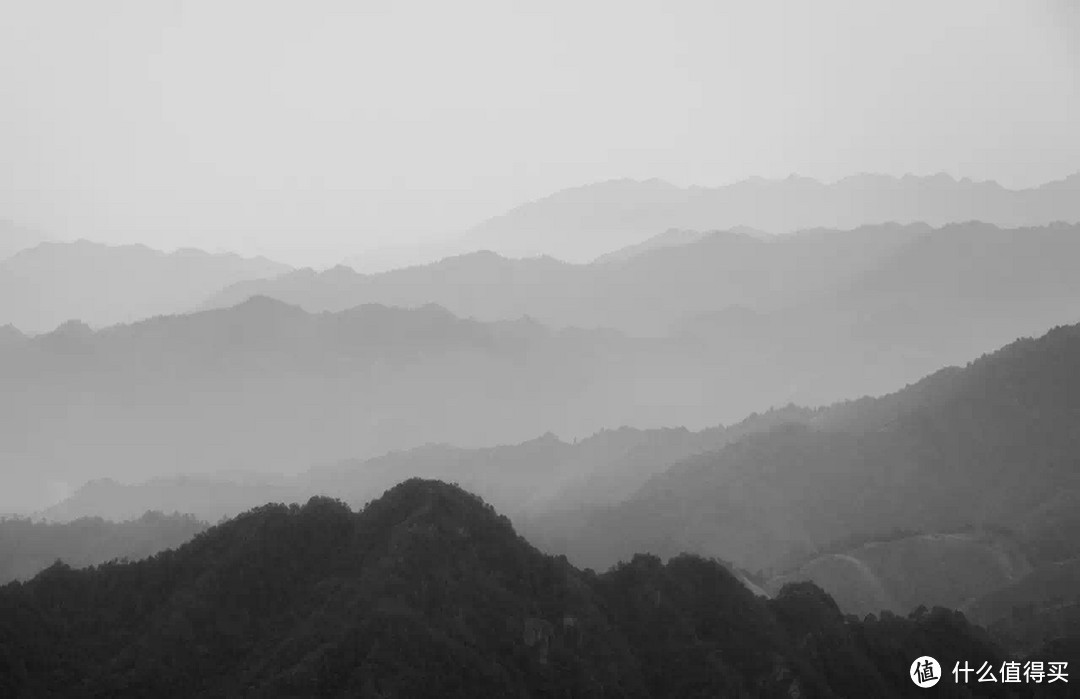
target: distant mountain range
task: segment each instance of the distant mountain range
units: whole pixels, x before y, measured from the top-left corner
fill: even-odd
[[[676,425],[695,431],[785,404],[824,405],[848,397],[880,394],[1010,341],[1080,318],[1080,226],[1003,230],[982,223],[937,228],[889,225],[849,231],[811,231],[767,241],[742,233],[714,233],[694,242],[649,250],[620,263],[574,266],[548,259],[509,261],[492,254],[477,254],[383,275],[363,276],[346,269],[286,274],[273,281],[235,286],[216,302],[234,307],[94,331],[74,323],[29,341],[8,329],[0,343],[0,377],[10,388],[0,404],[10,472],[46,474],[61,464],[67,488],[101,475],[141,481],[163,474],[231,468],[293,472],[313,464],[374,456],[431,442],[471,447],[520,442],[545,431],[579,439],[606,427]],[[617,324],[671,325],[668,337],[636,338],[608,330],[551,329],[520,314],[534,318],[588,315]],[[458,315],[481,315],[485,320],[463,320],[424,299],[444,300]],[[176,429],[182,424],[199,437],[193,441]],[[287,303],[250,293],[269,291]]]
[[[309,696],[508,697],[512,696],[739,697],[910,697],[909,661],[924,654],[937,658],[944,668],[971,657],[999,665],[1007,652],[961,616],[942,608],[904,617],[845,618],[828,595],[809,583],[788,585],[772,601],[756,597],[719,563],[685,555],[666,563],[644,555],[601,576],[540,553],[517,535],[508,521],[475,496],[439,482],[412,480],[395,487],[357,513],[330,499],[314,499],[303,506],[266,505],[214,528],[181,547],[140,562],[73,570],[60,563],[26,583],[0,587],[0,693],[6,696]],[[981,696],[1009,696],[1008,688],[991,684]]]
[[[465,447],[520,442],[546,430],[573,437],[588,435],[609,424],[657,424],[660,412],[691,425],[709,409],[693,399],[700,391],[701,362],[668,343],[633,341],[609,331],[553,331],[528,320],[487,323],[459,319],[436,305],[407,310],[369,304],[335,314],[313,314],[261,296],[229,309],[158,318],[96,331],[73,321],[46,335],[12,340],[0,346],[0,480],[11,503],[0,503],[0,509],[41,500],[48,482],[72,487],[96,477],[143,481],[163,474],[241,470],[294,473],[315,464],[376,455],[429,443],[455,443]],[[656,386],[637,380],[638,371]],[[672,411],[661,400],[676,401]]]
[[[232,305],[254,295],[269,295],[312,310],[341,310],[365,303],[409,306],[437,303],[464,317],[498,321],[528,315],[554,326],[609,327],[637,334],[665,333],[674,323],[736,305],[760,311],[786,307],[813,293],[837,289],[855,275],[872,271],[914,238],[970,221],[1017,230],[1040,230],[1057,221],[1080,222],[1080,174],[1033,189],[1012,191],[996,185],[938,176],[928,178],[857,175],[827,186],[801,177],[778,181],[750,180],[726,187],[684,189],[654,180],[610,182],[561,192],[482,224],[459,246],[462,253],[427,265],[362,276],[343,266],[319,274],[305,269],[271,282],[291,269],[266,260],[182,250],[168,254],[140,246],[107,246],[86,242],[41,244],[0,260],[0,326],[11,324],[26,333],[44,333],[71,319],[99,327],[202,308]],[[42,237],[9,224],[0,231],[17,245],[35,245]],[[564,254],[566,247],[590,247],[590,254]],[[973,260],[944,258],[930,263],[965,264]]]
[[[635,335],[668,335],[664,342],[686,366],[705,366],[697,376],[701,417],[678,423],[671,413],[660,422],[696,428],[739,419],[750,412],[784,404],[822,405],[849,397],[880,394],[1004,344],[1080,318],[1080,226],[1063,225],[1026,229],[1002,229],[974,222],[933,229],[921,224],[872,226],[849,231],[816,230],[764,240],[739,232],[716,232],[673,245],[656,246],[618,261],[573,266],[547,258],[514,261],[484,252],[381,275],[360,275],[343,267],[320,274],[304,270],[269,281],[239,284],[214,298],[210,305],[226,307],[260,293],[319,312],[373,302],[412,307],[435,301],[460,316],[489,321],[527,316],[553,326],[613,327]],[[633,380],[660,388],[660,380],[641,369]],[[667,391],[678,385],[668,373]]]
[[[238,283],[211,298],[206,307],[228,307],[258,294],[277,298],[312,311],[339,311],[368,302],[407,307],[437,302],[459,316],[491,321],[528,316],[555,327],[607,327],[638,335],[661,335],[734,308],[749,309],[776,333],[813,334],[823,322],[831,336],[855,323],[854,339],[871,332],[905,335],[897,347],[929,341],[920,325],[920,313],[975,312],[972,322],[979,324],[996,314],[1012,326],[994,334],[995,343],[975,345],[980,352],[1017,336],[1080,318],[1080,285],[1072,271],[1080,262],[1080,225],[1063,225],[1004,230],[988,224],[966,223],[934,229],[922,224],[869,226],[847,231],[815,230],[765,240],[744,231],[675,232],[639,249],[619,251],[598,264],[570,265],[548,257],[513,261],[485,251],[382,274],[364,276],[342,266],[322,273],[301,270],[269,280]],[[724,330],[763,348],[769,339],[746,334],[750,327]],[[1032,311],[1039,317],[1022,327]]]
[[[63,501],[32,514],[35,521],[60,524],[96,517],[115,522],[131,521],[146,512],[187,513],[202,521],[215,522],[268,502],[302,502],[306,498],[291,478],[262,476],[236,476],[183,474],[157,477],[133,484],[122,483],[110,478],[96,478],[84,484]]]
[[[121,522],[106,521],[99,517],[83,518],[64,523],[49,523],[24,519],[0,519],[0,585],[16,580],[28,580],[59,560],[76,567],[95,565],[118,559],[138,560],[181,545],[206,529],[207,525],[188,515],[145,512],[142,516]]]
[[[947,175],[894,177],[868,174],[851,176],[830,184],[795,175],[783,180],[748,179],[723,187],[679,187],[660,180],[616,180],[564,190],[539,200],[522,205],[473,228],[461,242],[462,250],[488,249],[510,257],[549,255],[570,262],[585,263],[613,250],[635,244],[667,229],[712,230],[745,226],[776,235],[811,228],[851,229],[870,224],[923,222],[933,226],[976,220],[1010,228],[1042,226],[1057,221],[1080,223],[1080,173],[1030,189],[1009,190],[992,181],[957,180]]]
[[[47,333],[68,320],[78,320],[95,328],[190,310],[211,294],[231,284],[246,280],[268,278],[289,271],[289,267],[261,258],[244,258],[231,254],[212,254],[190,248],[167,254],[141,245],[111,246],[81,240],[69,243],[45,243],[23,250],[0,262],[0,326],[10,324],[26,333]]]
[[[118,521],[132,519],[149,510],[191,513],[204,520],[215,521],[267,502],[303,502],[314,495],[332,495],[357,508],[407,476],[434,478],[469,488],[515,519],[551,509],[620,503],[653,476],[688,456],[714,449],[740,437],[781,424],[813,418],[814,411],[792,407],[754,416],[729,427],[715,427],[695,432],[684,429],[606,429],[584,439],[566,443],[550,433],[520,444],[470,449],[441,444],[430,444],[364,460],[354,459],[319,466],[288,478],[271,478],[249,474],[204,476],[190,475],[162,477],[128,485],[104,478],[88,482],[65,500],[37,514],[44,520],[63,522],[92,515]]]

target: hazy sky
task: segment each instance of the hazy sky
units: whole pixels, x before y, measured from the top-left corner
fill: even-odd
[[[325,264],[356,251],[456,234],[476,221],[561,188],[613,177],[663,178],[679,184],[718,185],[749,176],[783,177],[793,172],[831,180],[859,171],[927,174],[939,171],[1025,187],[1080,170],[1080,17],[1072,0],[828,2],[506,2],[306,1],[0,0],[0,216],[65,237],[262,252],[289,261]]]

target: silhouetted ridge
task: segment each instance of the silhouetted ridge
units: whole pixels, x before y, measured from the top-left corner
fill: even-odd
[[[211,529],[181,547],[135,563],[109,563],[86,571],[55,565],[30,582],[0,587],[0,691],[4,696],[71,695],[104,696],[615,696],[638,697],[732,696],[906,696],[911,684],[905,673],[910,658],[927,653],[949,666],[957,656],[999,661],[1001,655],[981,631],[944,612],[864,623],[840,617],[831,599],[809,584],[784,589],[774,603],[751,595],[721,563],[683,555],[667,563],[641,555],[603,575],[576,570],[563,559],[543,556],[518,536],[506,520],[473,495],[446,483],[414,479],[396,485],[357,514],[330,498],[313,498],[304,505],[264,505]]]
[[[403,523],[421,524],[451,528],[471,524],[477,524],[496,527],[504,532],[512,533],[513,529],[506,518],[496,514],[494,508],[479,497],[457,486],[430,479],[412,478],[393,487],[363,509],[362,516],[369,526],[388,528]]]

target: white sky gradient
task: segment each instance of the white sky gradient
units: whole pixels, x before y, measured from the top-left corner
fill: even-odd
[[[750,176],[784,177],[792,173],[832,180],[857,172],[935,174],[997,180],[1009,187],[1032,186],[1080,170],[1080,14],[1071,0],[996,2],[992,0],[745,2],[371,2],[324,0],[174,0],[0,0],[0,217],[65,238],[239,250],[303,264],[330,264],[365,249],[416,244],[458,234],[479,220],[565,187],[611,178],[662,178],[678,184],[720,185]]]

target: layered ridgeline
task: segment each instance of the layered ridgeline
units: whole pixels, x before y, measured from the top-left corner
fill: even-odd
[[[129,485],[96,481],[44,514],[61,519],[94,513],[119,518],[149,509],[192,511],[211,521],[266,500],[301,501],[311,494],[330,493],[359,508],[385,485],[416,475],[461,483],[499,506],[542,548],[601,570],[642,550],[668,557],[686,551],[724,558],[749,571],[742,578],[760,591],[777,594],[784,584],[809,579],[827,589],[844,612],[862,615],[887,610],[904,614],[921,605],[957,607],[1025,649],[1080,629],[1080,602],[1076,587],[1080,534],[1080,470],[1075,396],[1080,369],[1080,325],[1057,329],[1037,340],[1023,340],[961,368],[947,369],[892,395],[813,410],[793,407],[757,415],[729,428],[605,431],[571,445],[549,435],[514,446],[474,449],[435,445],[322,467],[285,481],[236,482],[186,477]]]
[[[845,231],[813,230],[766,241],[747,232],[717,232],[631,253],[629,257],[587,265],[571,265],[548,258],[509,260],[490,253],[474,253],[429,265],[376,275],[361,275],[343,267],[321,273],[299,271],[273,280],[235,285],[210,301],[212,306],[228,306],[260,293],[313,311],[336,311],[371,301],[410,308],[434,301],[459,316],[491,321],[526,315],[552,327],[609,327],[634,335],[665,335],[708,354],[711,367],[737,367],[704,394],[727,397],[731,410],[714,416],[714,421],[730,421],[766,406],[789,403],[819,405],[854,396],[879,394],[1023,336],[1080,319],[1080,228],[1072,224],[1025,229],[1002,229],[974,222],[933,229],[923,224],[874,226]],[[760,396],[758,405],[740,398]]]
[[[57,501],[90,479],[106,478],[139,483],[161,475],[245,471],[292,474],[314,465],[374,456],[429,443],[450,443],[467,448],[522,442],[549,431],[571,441],[615,424],[636,427],[678,425],[698,430],[788,402],[790,376],[781,372],[771,377],[744,366],[719,360],[712,347],[683,339],[634,339],[609,331],[551,330],[531,320],[485,323],[461,319],[436,306],[405,309],[368,305],[337,313],[311,313],[262,296],[228,309],[159,318],[95,331],[79,323],[68,323],[51,333],[29,339],[16,334],[0,345],[0,493],[0,513],[21,506],[36,510]]]
[[[919,313],[964,310],[1005,319],[1018,308],[1056,304],[1042,313],[1059,310],[1064,296],[1076,300],[1079,283],[1070,272],[1080,261],[1080,226],[1061,224],[1032,228],[1002,229],[986,223],[962,223],[936,228],[920,224],[884,224],[845,230],[814,229],[768,239],[748,230],[670,231],[640,246],[617,251],[591,264],[569,264],[550,257],[509,259],[492,252],[475,252],[420,266],[365,276],[343,266],[319,273],[307,268],[272,279],[237,284],[208,300],[208,307],[228,307],[258,294],[273,297],[312,311],[339,311],[368,302],[407,307],[436,303],[458,315],[487,321],[511,319],[527,315],[552,326],[608,327],[634,334],[664,334],[699,318],[733,308],[749,309],[773,333],[810,313],[815,324],[827,324],[817,336],[841,323],[881,333],[880,324],[897,320],[916,322],[906,342],[923,343],[931,329],[918,326]],[[729,328],[746,335],[756,327]],[[815,326],[796,327],[801,334]]]
[[[516,535],[509,522],[476,497],[443,483],[413,480],[394,488],[357,514],[335,501],[315,498],[304,506],[267,505],[214,528],[182,547],[136,563],[110,564],[83,571],[56,565],[28,583],[0,587],[0,693],[9,696],[71,695],[102,696],[609,696],[672,697],[909,696],[913,685],[907,674],[912,659],[927,653],[947,667],[971,657],[999,665],[1005,655],[981,630],[945,609],[914,616],[861,620],[844,617],[829,597],[810,584],[789,585],[770,601],[753,596],[722,564],[684,555],[665,564],[645,555],[602,575],[579,571],[562,559],[544,556]],[[943,681],[942,695],[967,696]],[[982,694],[997,697],[1000,684]]]
[[[7,259],[0,259],[0,326],[10,324],[26,333],[47,333],[66,321],[76,320],[98,327],[190,310],[209,295],[240,281],[269,278],[291,270],[286,266],[261,258],[243,258],[234,254],[212,254],[190,248],[166,253],[140,245],[110,246],[81,240],[69,243],[44,243],[21,251]]]
[[[305,502],[313,493],[304,493],[291,477],[245,473],[241,474],[199,474],[159,476],[128,483],[109,478],[95,478],[78,487],[72,494],[55,504],[34,513],[34,518],[43,522],[64,523],[81,519],[98,517],[112,521],[123,521],[137,518],[139,514],[154,511],[187,513],[202,521],[216,522],[268,502]]]
[[[93,516],[116,520],[130,519],[150,510],[191,513],[203,520],[216,521],[267,502],[303,502],[315,495],[332,495],[357,509],[405,477],[424,477],[455,483],[479,495],[515,520],[553,509],[611,504],[623,501],[650,478],[685,457],[714,449],[744,435],[789,422],[812,419],[813,411],[792,407],[752,416],[735,425],[714,427],[696,432],[681,428],[603,430],[582,440],[565,442],[550,433],[519,444],[480,448],[465,448],[442,444],[429,444],[364,460],[354,459],[318,466],[291,477],[268,477],[255,474],[175,475],[128,483],[98,478],[83,485],[68,498],[38,513],[42,519],[61,522]]]
[[[580,539],[580,559],[603,565],[636,550],[673,554],[684,548],[716,554],[752,568],[770,567],[855,534],[889,534],[897,530],[952,531],[968,526],[994,525],[1034,533],[1048,556],[1078,555],[1078,541],[1039,529],[1048,519],[1058,521],[1080,497],[1080,405],[1073,399],[1080,390],[1080,325],[1055,328],[1040,339],[1023,339],[961,367],[944,369],[896,393],[879,398],[865,398],[820,409],[809,423],[782,425],[679,463],[651,480],[625,504],[600,513]],[[604,540],[618,532],[619,546]]]
[[[882,608],[909,609],[912,603],[948,603],[985,612],[978,617],[989,622],[1011,612],[1011,604],[978,601],[996,589],[1013,588],[1005,596],[1034,606],[1028,611],[1078,609],[1074,572],[1080,548],[1080,405],[1080,325],[1056,328],[1041,338],[1020,340],[963,368],[944,369],[896,393],[877,399],[867,398],[819,410],[812,419],[751,434],[716,451],[689,458],[650,480],[623,504],[551,513],[522,525],[529,537],[551,550],[564,551],[575,563],[603,568],[640,550],[666,556],[688,551],[721,557],[747,569],[779,574],[772,586],[809,577],[824,585],[847,611],[864,612]],[[1061,588],[1071,580],[1072,594],[1056,594]]]
[[[689,317],[739,304],[759,310],[778,308],[873,268],[905,245],[934,231],[926,225],[889,225],[848,231],[808,232],[771,240],[745,230],[715,230],[699,234],[671,231],[641,246],[618,250],[591,264],[570,264],[549,256],[513,260],[489,251],[472,252],[425,265],[365,276],[343,266],[319,273],[306,269],[269,280],[239,283],[208,300],[208,307],[232,306],[254,295],[268,295],[313,311],[337,311],[367,302],[408,307],[437,302],[458,315],[490,321],[529,316],[554,326],[608,327],[636,333],[662,334]]]
[[[31,502],[40,507],[48,496],[102,476],[141,482],[157,475],[245,470],[294,473],[315,464],[372,456],[428,443],[453,443],[466,447],[521,442],[547,430],[571,437],[586,436],[608,425],[715,424],[716,406],[703,399],[703,378],[735,373],[733,366],[707,370],[709,356],[660,341],[633,341],[607,331],[551,331],[529,320],[488,324],[458,319],[436,305],[404,310],[370,305],[335,314],[310,314],[272,299],[256,298],[231,309],[160,318],[96,331],[72,322],[47,335],[11,340],[0,347],[0,457],[4,463],[0,491],[13,501],[0,503],[0,511]]]
[[[107,521],[100,517],[87,517],[64,523],[53,523],[16,518],[0,519],[0,584],[30,578],[57,561],[76,567],[82,567],[119,559],[141,559],[167,549],[179,546],[206,529],[207,525],[191,516],[147,511],[140,517],[121,522]]]
[[[565,190],[521,206],[477,226],[461,242],[466,249],[487,248],[512,257],[546,254],[570,261],[585,262],[614,249],[637,243],[662,230],[673,228],[706,230],[744,226],[775,234],[811,228],[853,228],[868,224],[924,222],[934,226],[973,220],[985,221],[1004,227],[1040,226],[1057,221],[1080,222],[1080,174],[1025,190],[1009,190],[993,182],[958,181],[946,175],[895,177],[865,174],[848,177],[830,184],[795,176],[782,180],[751,179],[721,187],[679,187],[657,179],[645,181],[619,180]]]

